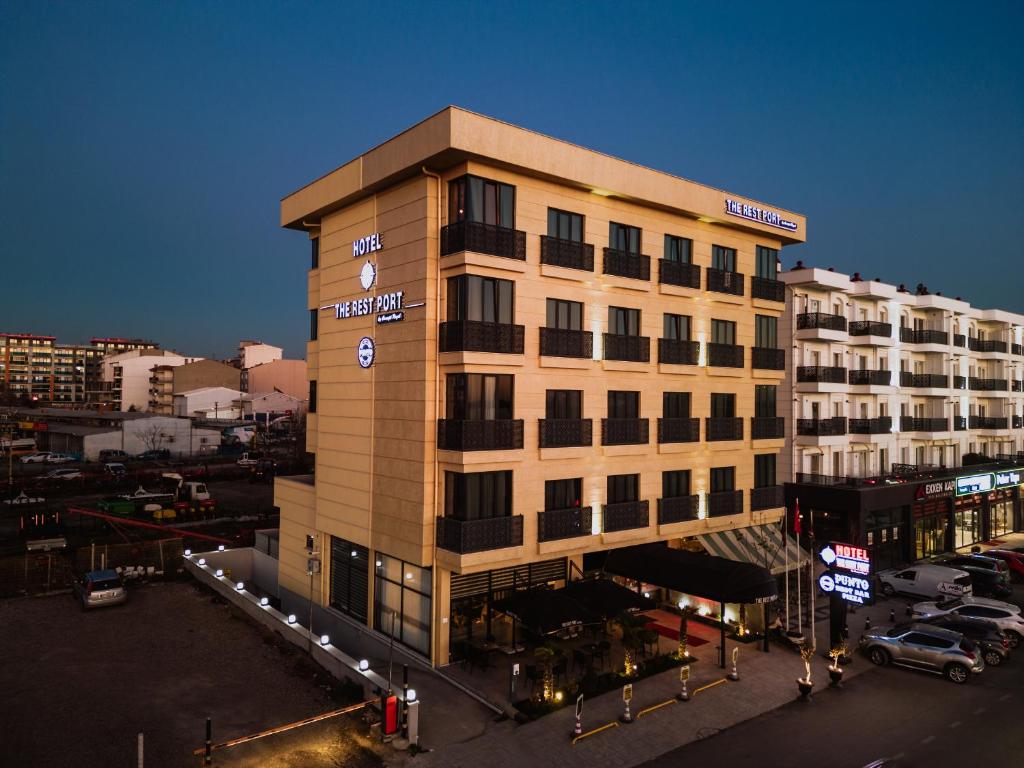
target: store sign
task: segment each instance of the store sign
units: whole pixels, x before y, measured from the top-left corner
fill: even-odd
[[[784,218],[774,211],[751,205],[727,198],[725,201],[726,213],[760,223],[791,231],[796,231],[798,227],[797,223]]]
[[[372,366],[375,358],[375,345],[373,340],[368,337],[362,337],[357,346],[357,359],[360,366],[365,369]]]
[[[916,500],[950,495],[956,490],[956,480],[950,480],[938,481],[926,483],[918,486],[916,493]]]
[[[383,249],[383,240],[382,233],[377,232],[365,237],[356,240],[352,242],[353,257],[358,258]]]
[[[845,601],[861,605],[870,602],[873,598],[871,584],[869,579],[840,572],[825,572],[819,578],[818,583],[823,592],[831,594],[836,594]]]
[[[340,302],[332,305],[326,305],[320,309],[334,308],[336,319],[346,319],[359,317],[377,313],[387,312],[388,313],[403,310],[404,291],[397,291],[369,297]]]
[[[961,477],[956,477],[956,495],[961,496],[988,492],[994,489],[994,477],[992,473],[981,474]]]
[[[871,561],[868,551],[863,548],[841,543],[832,543],[819,551],[819,556],[827,567],[858,575],[868,575],[871,570]]]
[[[1005,488],[1009,488],[1020,485],[1024,482],[1024,471],[1018,469],[1014,470],[995,472],[995,487],[1000,489]]]
[[[829,570],[820,576],[818,582],[823,592],[833,594],[848,602],[860,605],[873,601],[873,591],[871,577],[871,560],[869,551],[865,548],[838,542],[832,542],[818,550],[819,557]]]

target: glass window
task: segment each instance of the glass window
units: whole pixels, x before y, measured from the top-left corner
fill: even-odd
[[[711,343],[734,345],[736,337],[736,323],[732,321],[725,321],[712,319],[711,324]]]
[[[614,222],[610,222],[609,229],[609,248],[638,255],[641,253],[641,232],[640,228],[621,224]]]
[[[731,491],[735,490],[735,467],[719,467],[710,469],[710,492],[714,493]]]
[[[546,320],[546,327],[569,330],[582,330],[583,303],[549,298],[546,302],[547,315]]]
[[[582,215],[552,208],[548,208],[548,236],[555,238],[576,242],[582,242],[584,229]]]
[[[446,377],[447,391],[447,418],[459,420],[492,420],[513,418],[514,386],[514,376],[510,374],[450,374]]]
[[[674,498],[690,496],[691,473],[690,470],[676,470],[662,472],[662,499]]]
[[[581,507],[582,483],[582,478],[565,479],[545,481],[545,511],[577,508]]]
[[[369,572],[369,550],[346,540],[331,536],[330,576],[330,605],[341,612],[365,623],[367,619],[367,607]]]
[[[318,309],[309,309],[310,325],[310,341],[315,341],[318,337]]]
[[[432,589],[431,570],[407,563],[382,553],[377,553],[374,625],[379,632],[389,635],[394,631],[395,640],[429,656],[430,648],[430,597]]]
[[[487,519],[510,516],[512,512],[512,471],[505,471],[470,473],[461,473],[445,471],[445,516],[463,520]]]
[[[449,182],[449,223],[466,221],[494,225],[507,228],[515,228],[515,188],[510,185],[474,176],[467,175]]]
[[[691,316],[671,314],[664,314],[664,338],[672,340],[683,340],[687,341],[691,340]]]
[[[461,275],[447,279],[447,321],[477,321],[507,324],[512,324],[514,315],[514,285],[512,281],[475,275]]]
[[[637,391],[608,391],[608,418],[617,419],[635,419],[639,418],[639,413],[640,393]]]
[[[609,307],[609,333],[619,335],[638,336],[640,328],[640,310],[620,307]]]
[[[309,383],[309,390],[308,413],[317,413],[317,381],[312,379]]]
[[[755,385],[755,417],[776,417],[777,386],[773,385]]]
[[[736,272],[736,249],[723,247],[718,245],[712,245],[712,268],[729,272]]]
[[[692,263],[692,240],[684,238],[666,234],[664,246],[664,260],[677,263]]]
[[[582,419],[582,390],[546,390],[546,419]]]
[[[320,245],[319,238],[315,238],[311,240],[311,269],[315,269],[319,268]]]
[[[638,487],[639,487],[639,474],[625,474],[623,475],[612,475],[607,477],[607,503],[609,504],[633,502],[639,499]]]
[[[663,392],[663,418],[690,418],[691,412],[691,393],[687,392]]]
[[[711,418],[731,418],[735,417],[735,394],[711,393]]]
[[[777,280],[778,258],[779,250],[761,246],[756,246],[756,254],[755,273],[757,277],[770,280]]]
[[[754,487],[759,488],[776,486],[776,468],[777,458],[776,454],[763,454],[754,456]]]
[[[755,315],[755,347],[761,348],[778,349],[778,317],[770,316]]]

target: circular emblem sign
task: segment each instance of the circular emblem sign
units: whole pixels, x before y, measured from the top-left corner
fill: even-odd
[[[372,339],[368,337],[362,337],[357,346],[357,359],[360,366],[365,369],[371,367],[375,358],[375,345]]]
[[[829,573],[824,573],[819,578],[818,583],[823,592],[830,593],[834,591],[835,587],[835,582],[833,577]]]
[[[361,269],[359,277],[361,286],[364,290],[368,290],[374,285],[376,276],[376,267],[368,260]]]

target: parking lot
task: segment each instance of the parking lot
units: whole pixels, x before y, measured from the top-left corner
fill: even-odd
[[[304,657],[245,620],[191,582],[174,582],[135,588],[126,605],[83,613],[70,595],[0,601],[0,718],[4,722],[0,743],[4,763],[46,768],[50,766],[135,766],[137,733],[144,732],[147,768],[201,765],[191,750],[204,745],[206,717],[212,717],[215,743],[335,709],[359,698],[358,691],[327,690],[327,681]],[[358,716],[346,716],[216,753],[218,766],[375,766],[380,764]]]

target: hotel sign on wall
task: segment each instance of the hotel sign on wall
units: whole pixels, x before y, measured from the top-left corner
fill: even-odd
[[[774,211],[727,198],[725,202],[726,213],[752,221],[790,231],[796,231],[798,227],[797,223],[787,219]]]

